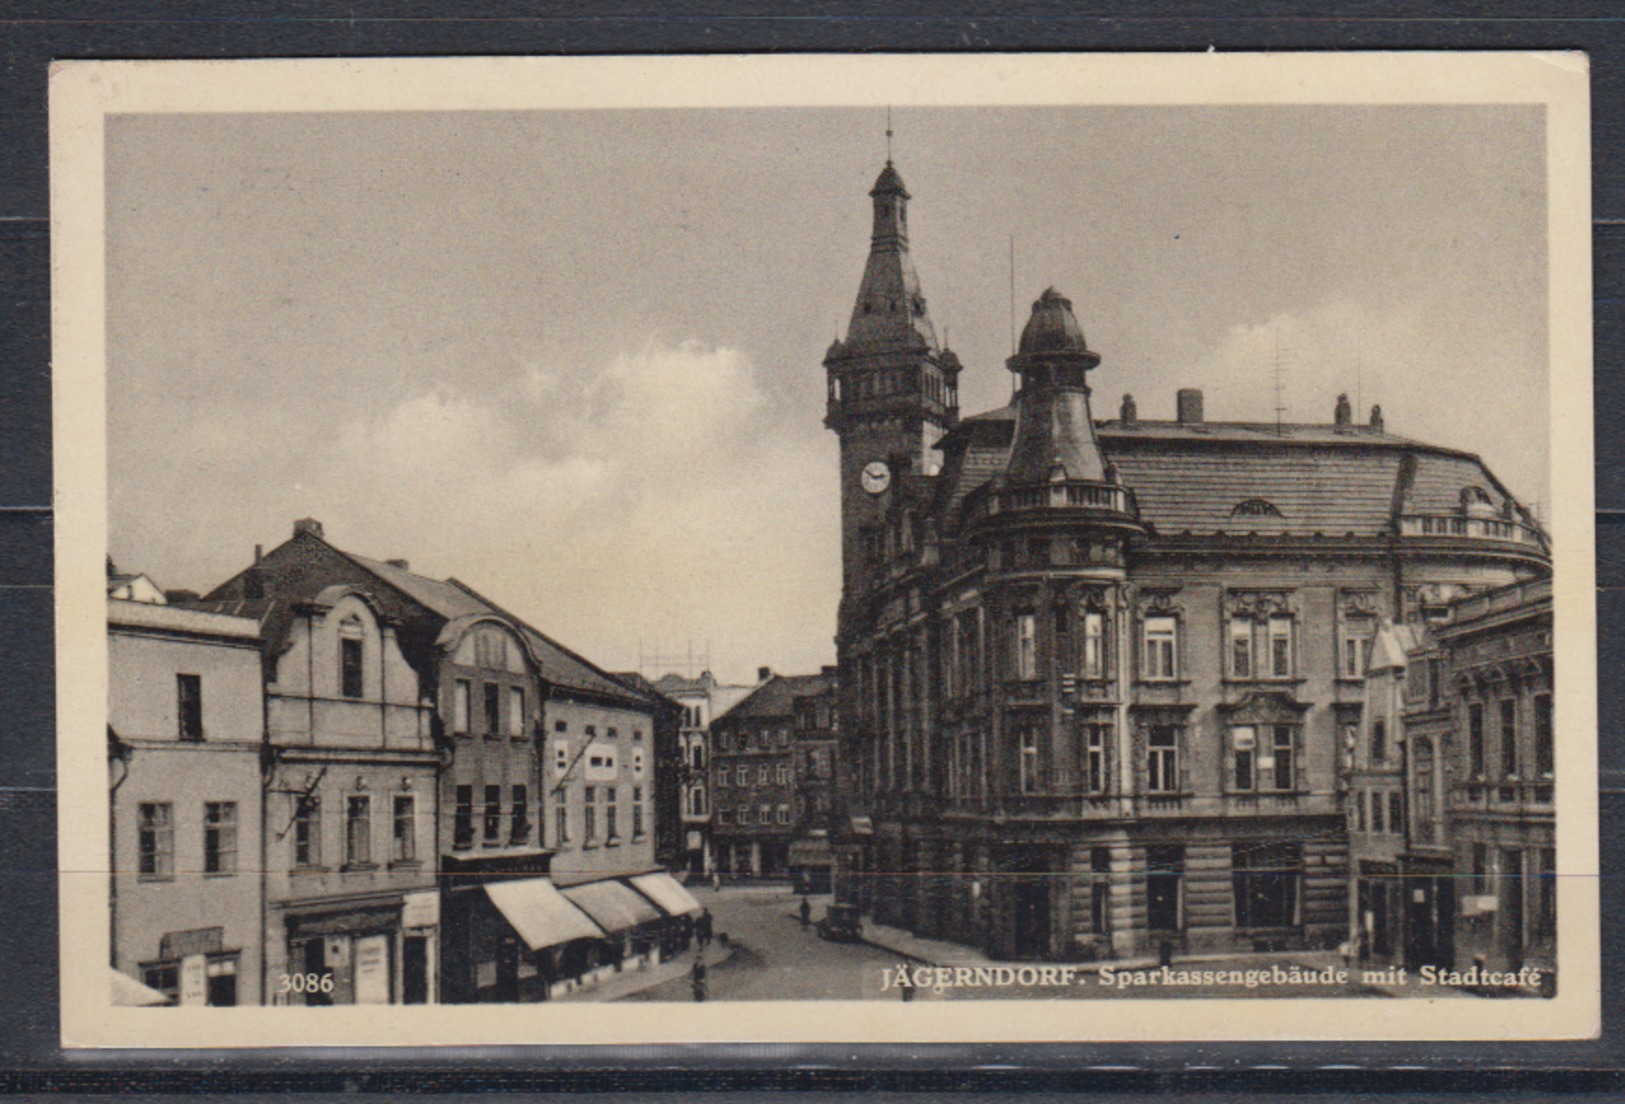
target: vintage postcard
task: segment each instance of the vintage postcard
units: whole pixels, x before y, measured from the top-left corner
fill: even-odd
[[[1587,59],[1577,53],[771,57],[61,63],[51,76],[63,1043],[75,1047],[1335,1039],[1555,1039],[1593,1036],[1599,1026]]]

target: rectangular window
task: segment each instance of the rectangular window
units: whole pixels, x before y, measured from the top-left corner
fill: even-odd
[[[1147,769],[1148,792],[1170,794],[1179,792],[1179,729],[1174,725],[1157,725],[1150,728],[1148,734],[1148,756]]]
[[[1034,794],[1038,792],[1040,782],[1039,775],[1039,757],[1037,730],[1025,729],[1019,733],[1020,748],[1019,779],[1022,794]]]
[[[1230,673],[1233,678],[1244,679],[1253,677],[1253,661],[1254,655],[1253,622],[1244,618],[1233,618],[1229,625],[1229,643]]]
[[[346,829],[346,864],[353,867],[370,865],[372,860],[370,837],[370,818],[371,812],[370,797],[365,795],[353,795],[347,798]]]
[[[510,842],[516,844],[528,842],[531,827],[529,819],[528,787],[524,785],[512,785],[511,790],[510,829]]]
[[[1384,797],[1382,791],[1370,791],[1370,831],[1375,834],[1385,834],[1384,819]]]
[[[1554,772],[1554,741],[1552,695],[1542,694],[1534,697],[1535,747],[1535,773],[1541,777],[1551,777]]]
[[[1357,830],[1362,833],[1366,833],[1368,823],[1367,810],[1366,791],[1362,790],[1354,793],[1357,822]]]
[[[177,674],[176,679],[177,686],[178,734],[180,740],[194,742],[204,739],[200,676],[193,674]]]
[[[1083,618],[1083,635],[1079,671],[1080,675],[1085,678],[1101,678],[1105,676],[1105,615],[1097,611],[1085,611]]]
[[[1470,885],[1474,895],[1484,895],[1488,888],[1488,853],[1487,846],[1476,842],[1472,845],[1471,860],[1471,872]]]
[[[484,806],[482,822],[482,839],[485,846],[493,846],[500,842],[501,830],[501,785],[485,785],[484,790]]]
[[[1146,918],[1147,928],[1153,932],[1180,931],[1184,927],[1183,876],[1184,847],[1176,845],[1151,845],[1146,847]]]
[[[1177,640],[1177,620],[1172,617],[1146,617],[1143,625],[1144,643],[1144,658],[1143,677],[1149,680],[1160,680],[1175,679],[1177,672],[1176,662]]]
[[[618,787],[609,786],[604,789],[605,799],[605,824],[606,838],[608,842],[617,842],[620,837],[618,825]]]
[[[294,862],[296,867],[309,868],[319,867],[322,862],[321,831],[321,809],[320,798],[312,793],[297,797],[293,825],[294,849]]]
[[[1104,793],[1108,790],[1107,761],[1107,746],[1111,728],[1110,724],[1094,723],[1086,726],[1085,731],[1086,748],[1085,781],[1088,792],[1092,794]]]
[[[1373,639],[1372,622],[1367,618],[1351,618],[1344,624],[1340,647],[1341,676],[1352,680],[1363,678],[1369,666]]]
[[[1269,638],[1270,672],[1272,678],[1290,678],[1293,673],[1293,619],[1288,616],[1272,616],[1269,621]]]
[[[632,835],[634,840],[642,839],[645,833],[643,795],[643,787],[632,787]]]
[[[1273,788],[1279,792],[1289,792],[1295,789],[1294,727],[1286,725],[1272,726],[1273,738],[1273,745],[1271,749],[1273,756]]]
[[[758,785],[765,787],[770,784],[770,769],[766,764],[759,766],[758,773]]]
[[[1501,763],[1502,774],[1506,778],[1516,778],[1519,772],[1519,761],[1517,723],[1517,704],[1515,699],[1503,699],[1500,703],[1500,719]]]
[[[359,638],[346,635],[340,638],[340,691],[342,696],[349,698],[361,698],[363,694],[364,679],[363,670],[363,641]]]
[[[1098,935],[1108,934],[1110,930],[1110,849],[1106,847],[1091,847],[1090,921],[1091,931]]]
[[[1019,613],[1016,618],[1015,674],[1018,680],[1032,680],[1038,677],[1036,626],[1036,616],[1031,613]]]
[[[1404,828],[1403,796],[1399,791],[1390,791],[1388,821],[1389,833],[1403,836]]]
[[[783,825],[787,825],[791,823],[790,808],[788,804],[782,803],[777,806],[777,814],[778,824]]]
[[[483,702],[484,734],[488,736],[496,736],[501,734],[500,710],[501,688],[497,683],[487,682],[483,684]]]
[[[751,819],[750,807],[742,803],[737,810],[737,823],[740,827],[750,825]]]
[[[237,804],[233,802],[207,802],[204,808],[204,874],[225,875],[235,874],[237,870]]]
[[[560,787],[556,792],[555,815],[555,841],[557,845],[562,846],[570,842],[568,807],[569,791]]]
[[[473,814],[473,787],[469,785],[457,785],[455,790],[454,835],[454,848],[465,849],[472,846],[474,837]]]
[[[1375,718],[1372,722],[1370,745],[1370,758],[1373,763],[1380,763],[1386,760],[1388,756],[1388,750],[1386,736],[1386,726],[1384,718]]]
[[[773,807],[768,804],[761,804],[758,811],[759,816],[758,823],[763,826],[768,826],[772,824],[773,820]]]
[[[470,729],[471,693],[471,683],[467,680],[460,679],[455,682],[454,691],[454,707],[453,726],[455,734],[468,734]]]
[[[1470,775],[1474,778],[1482,779],[1485,774],[1485,755],[1483,707],[1481,703],[1471,703],[1468,709],[1468,735],[1470,770]]]
[[[789,765],[781,764],[776,767],[775,775],[777,784],[782,786],[789,784]]]
[[[1236,927],[1245,929],[1297,927],[1300,922],[1299,893],[1303,865],[1301,845],[1293,843],[1250,843],[1232,845],[1232,873]]]
[[[138,874],[142,880],[171,880],[174,876],[174,834],[172,804],[166,803],[141,803],[138,812]]]
[[[1234,786],[1237,791],[1251,791],[1255,785],[1256,741],[1256,730],[1251,726],[1240,726],[1232,729],[1232,740],[1234,759]]]
[[[584,813],[584,843],[593,845],[597,840],[596,801],[596,787],[589,786],[584,789],[583,809]]]
[[[391,861],[397,863],[408,863],[416,861],[415,795],[395,795],[392,802],[392,828]]]
[[[525,730],[525,693],[522,687],[510,687],[508,696],[509,700],[509,710],[507,720],[507,732],[510,737],[523,737]]]
[[[1556,882],[1555,850],[1548,848],[1539,850],[1540,871],[1537,887],[1537,904],[1536,929],[1532,934],[1532,942],[1541,942],[1555,934],[1555,920],[1557,883]]]

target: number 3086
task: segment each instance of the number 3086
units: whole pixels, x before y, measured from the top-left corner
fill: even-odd
[[[312,973],[280,974],[279,992],[285,994],[290,992],[303,994],[308,993],[331,994],[335,988],[332,973],[325,972],[320,974]]]

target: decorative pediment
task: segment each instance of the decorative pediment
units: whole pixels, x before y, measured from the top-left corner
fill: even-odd
[[[1106,612],[1110,609],[1108,587],[1096,585],[1082,585],[1068,590],[1068,598],[1086,610],[1094,612]]]
[[[1225,612],[1230,617],[1242,617],[1262,620],[1277,614],[1291,614],[1297,612],[1297,596],[1295,591],[1227,591],[1225,595]]]
[[[1296,723],[1311,706],[1307,703],[1301,703],[1282,690],[1252,691],[1236,702],[1219,704],[1218,708],[1230,724],[1249,724]]]
[[[1169,615],[1180,613],[1180,607],[1174,602],[1181,588],[1144,588],[1139,591],[1139,603],[1141,616]]]
[[[1375,616],[1378,610],[1379,592],[1373,589],[1360,589],[1358,590],[1339,590],[1338,595],[1338,608],[1344,617],[1366,617]]]

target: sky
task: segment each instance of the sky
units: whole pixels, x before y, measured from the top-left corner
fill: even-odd
[[[884,109],[777,109],[113,116],[106,140],[110,551],[122,569],[146,571],[164,586],[208,590],[289,536],[294,518],[317,517],[336,546],[465,581],[607,669],[633,669],[648,652],[707,652],[720,678],[748,681],[759,665],[793,673],[831,662],[840,564],[835,435],[823,428],[823,352],[847,324],[868,248],[870,188],[886,157]],[[1479,453],[1515,494],[1542,509],[1549,502],[1544,127],[1538,107],[924,107],[893,112],[893,157],[911,192],[910,244],[937,332],[962,358],[962,414],[1004,405],[1010,393],[1012,245],[1017,316],[1050,284],[1069,296],[1101,365],[1092,375],[1097,418],[1132,391],[1143,419],[1172,417],[1177,388],[1201,387],[1209,419],[1275,420],[1277,352],[1286,420],[1330,422],[1337,393],[1383,408],[1389,432]]]

